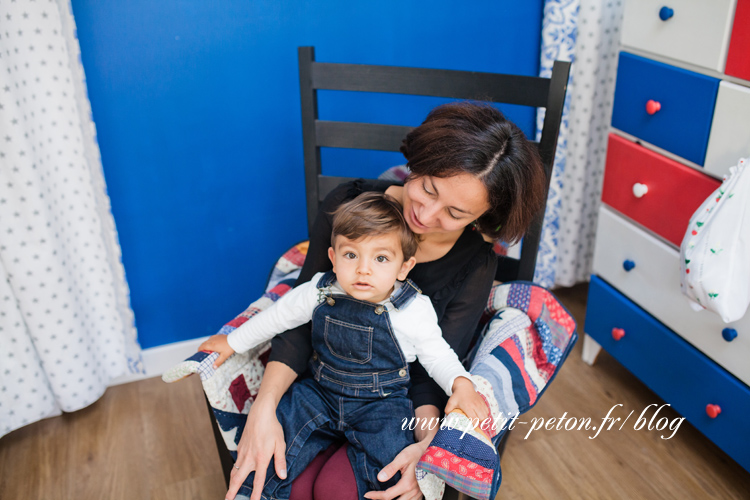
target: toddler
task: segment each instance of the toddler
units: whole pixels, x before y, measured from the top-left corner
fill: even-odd
[[[486,404],[476,392],[467,372],[443,337],[431,302],[406,276],[416,262],[417,240],[404,219],[401,206],[392,198],[382,193],[367,192],[340,206],[333,215],[333,231],[328,254],[333,266],[332,271],[316,274],[311,280],[287,292],[272,306],[250,319],[228,335],[214,335],[198,349],[219,352],[216,367],[234,352],[244,352],[280,333],[311,321],[313,353],[310,363],[311,376],[295,382],[279,403],[277,413],[286,441],[287,478],[282,480],[275,473],[273,463],[269,466],[263,495],[272,498],[289,498],[291,483],[319,453],[337,440],[345,439],[349,442],[348,455],[355,474],[359,496],[371,490],[384,490],[398,482],[399,474],[382,483],[376,480],[378,473],[403,449],[414,442],[413,432],[401,426],[414,415],[408,394],[409,378],[408,364],[418,358],[429,374],[450,396],[446,412],[458,407],[471,418],[482,419],[487,413]],[[251,473],[241,493],[246,494],[253,477]]]

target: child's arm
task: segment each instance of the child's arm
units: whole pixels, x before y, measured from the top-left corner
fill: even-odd
[[[413,340],[419,361],[429,374],[443,389],[450,397],[445,410],[446,414],[459,407],[470,418],[482,420],[487,417],[489,413],[486,403],[475,390],[469,374],[464,368],[457,356],[442,336],[435,312],[429,300],[421,295],[410,307],[414,307],[414,316],[418,321],[412,329],[410,336]]]
[[[461,409],[472,422],[481,424],[481,422],[489,416],[489,411],[487,405],[482,397],[475,391],[473,381],[462,376],[456,378],[453,385],[453,392],[446,405],[445,412],[447,414],[456,409]]]
[[[201,344],[198,348],[199,351],[210,351],[219,353],[219,356],[216,360],[213,365],[214,368],[218,368],[221,364],[235,352],[227,341],[227,335],[221,334],[217,334],[212,336]]]
[[[273,304],[248,320],[228,335],[215,335],[199,346],[199,350],[218,351],[220,355],[214,366],[218,367],[234,352],[245,352],[278,334],[306,323],[310,321],[313,312],[318,303],[318,291],[316,287],[318,276],[316,275],[311,281],[290,290]]]

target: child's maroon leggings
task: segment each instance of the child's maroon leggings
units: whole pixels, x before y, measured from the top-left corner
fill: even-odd
[[[289,500],[358,500],[357,488],[353,470],[349,461],[347,450],[348,445],[336,443],[320,453],[300,475],[293,481]]]

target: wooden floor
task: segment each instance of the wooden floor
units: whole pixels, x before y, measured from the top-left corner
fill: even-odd
[[[157,378],[110,388],[102,399],[89,408],[29,425],[0,439],[0,500],[70,499],[147,500],[223,499],[225,488],[198,377],[192,378],[169,386]],[[750,498],[750,475],[686,422],[670,441],[659,438],[664,431],[635,431],[629,421],[620,431],[618,425],[590,440],[596,431],[537,430],[525,438],[530,425],[516,424],[502,462],[504,476],[498,499],[621,499],[661,499]],[[623,418],[634,409],[633,420],[648,404],[663,402],[604,351],[593,368],[582,363],[580,342],[538,405],[518,421],[530,422],[533,418],[588,417],[597,426],[613,405],[623,404],[612,414]],[[582,332],[586,285],[556,291],[576,317]],[[678,418],[676,413],[668,409],[660,411],[658,417]]]

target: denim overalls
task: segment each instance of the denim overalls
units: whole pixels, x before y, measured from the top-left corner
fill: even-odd
[[[360,498],[368,491],[386,489],[396,483],[401,476],[398,472],[391,480],[381,483],[375,476],[403,449],[414,442],[413,431],[401,429],[406,417],[407,421],[413,416],[412,403],[408,397],[409,375],[408,365],[393,332],[388,312],[383,305],[358,300],[344,294],[332,294],[330,287],[337,277],[329,270],[317,284],[321,302],[314,311],[312,322],[312,345],[314,350],[310,364],[311,376],[294,383],[278,404],[277,415],[284,431],[288,479],[282,480],[275,474],[273,460],[268,469],[263,494],[264,499],[288,499],[292,482],[318,454],[336,441],[345,439],[349,442],[348,455],[354,471]],[[393,308],[404,309],[420,291],[409,279],[389,299]],[[254,477],[252,472],[239,492],[249,495]]]

